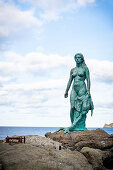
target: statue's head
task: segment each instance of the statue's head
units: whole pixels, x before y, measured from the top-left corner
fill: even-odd
[[[77,64],[85,62],[84,59],[83,55],[80,53],[76,53],[78,54],[75,54],[74,58]]]

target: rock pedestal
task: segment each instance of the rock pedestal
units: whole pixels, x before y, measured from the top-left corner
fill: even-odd
[[[100,129],[95,130],[77,131],[71,132],[71,134],[64,134],[64,131],[60,130],[62,131],[51,133],[47,133],[44,135],[48,138],[52,139],[61,143],[64,148],[67,148],[71,150],[72,151],[78,151],[84,155],[87,159],[90,164],[92,165],[93,169],[102,169],[100,170],[109,169],[113,169],[113,135],[111,135],[107,134],[104,130]]]
[[[0,143],[0,170],[76,170],[108,170],[113,169],[113,135],[109,135],[104,131],[100,129],[96,129],[98,130],[94,130],[90,131],[88,130],[80,132],[81,131],[71,132],[70,136],[69,134],[64,134],[64,131],[61,131],[53,133],[46,133],[47,138],[36,135],[32,135],[26,136],[26,143],[16,144],[18,143],[11,143],[9,144],[4,141]]]

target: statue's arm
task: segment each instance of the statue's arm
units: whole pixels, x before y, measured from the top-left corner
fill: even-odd
[[[88,67],[86,67],[86,75],[87,87],[87,91],[89,95],[90,93],[90,86],[91,84],[90,79],[90,75]]]
[[[64,96],[66,99],[68,96],[68,92],[70,88],[73,78],[72,74],[73,72],[73,68],[70,72],[70,76],[69,79],[66,90]]]

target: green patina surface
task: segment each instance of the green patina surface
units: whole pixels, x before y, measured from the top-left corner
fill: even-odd
[[[70,88],[70,87],[72,83],[72,88],[70,96],[70,107],[71,105],[70,112],[71,126],[66,128],[61,128],[58,130],[64,130],[65,133],[70,133],[70,131],[82,131],[87,130],[86,126],[85,128],[86,116],[89,110],[91,110],[91,115],[92,117],[94,107],[91,96],[90,91],[90,75],[89,70],[85,62],[83,55],[80,53],[79,53],[74,56],[74,58],[76,63],[76,67],[72,69],[71,68],[69,80],[67,86],[64,96],[66,99],[68,96],[68,92]],[[86,84],[85,82],[86,80]]]

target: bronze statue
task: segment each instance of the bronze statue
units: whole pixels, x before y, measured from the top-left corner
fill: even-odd
[[[81,53],[77,53],[74,57],[76,63],[76,67],[72,69],[71,69],[70,73],[70,77],[67,86],[64,96],[66,99],[68,96],[68,92],[73,81],[73,83],[72,88],[70,96],[70,102],[71,106],[70,111],[71,126],[66,128],[60,128],[60,130],[64,130],[65,132],[63,133],[70,133],[70,131],[83,131],[88,129],[85,126],[86,116],[89,110],[91,110],[91,115],[92,117],[94,107],[93,104],[91,97],[90,90],[90,77],[89,70],[86,64],[83,56]],[[85,81],[86,79],[87,85],[86,87]]]

